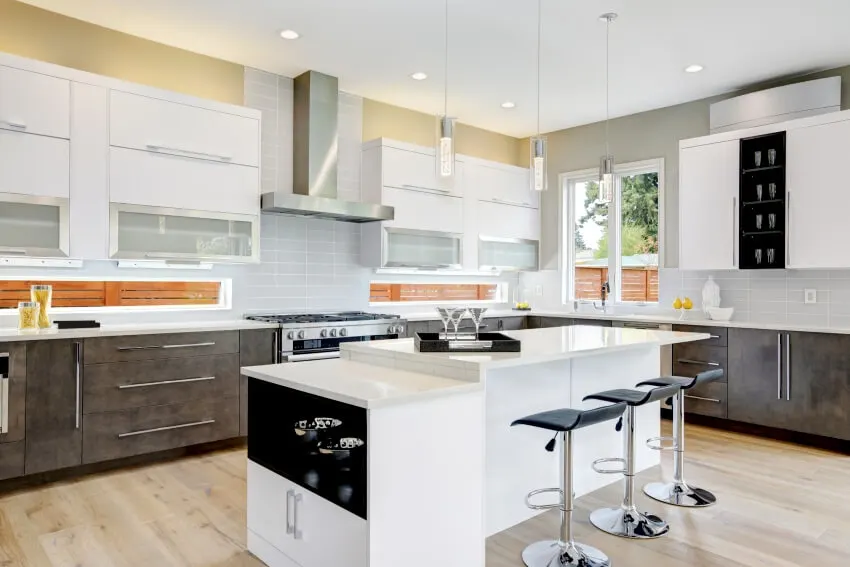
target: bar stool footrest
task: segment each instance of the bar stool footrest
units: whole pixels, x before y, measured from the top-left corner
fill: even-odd
[[[658,437],[653,437],[646,440],[646,446],[650,449],[658,451],[674,451],[678,450],[678,446],[674,437],[668,436],[660,436]],[[665,443],[670,443],[666,445]]]
[[[613,458],[605,458],[597,459],[592,462],[591,467],[594,471],[600,474],[626,474],[626,466],[625,459],[618,457]],[[599,467],[605,463],[617,463],[622,464],[623,468],[621,469],[605,469]]]
[[[528,493],[525,498],[525,502],[527,507],[534,510],[562,509],[563,497],[563,491],[559,488],[545,488],[534,490]],[[535,504],[531,502],[532,498],[541,494],[549,494],[551,493],[557,493],[559,496],[559,502],[552,504]]]

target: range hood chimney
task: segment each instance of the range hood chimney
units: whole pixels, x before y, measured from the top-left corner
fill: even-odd
[[[338,123],[338,78],[310,70],[294,78],[293,193],[273,192],[263,194],[261,198],[262,211],[359,223],[394,220],[394,211],[392,207],[366,203],[343,201],[337,199]]]

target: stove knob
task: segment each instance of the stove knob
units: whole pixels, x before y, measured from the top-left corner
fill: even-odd
[[[393,334],[397,331],[395,331],[395,326],[391,325],[387,328],[387,333],[389,334]]]
[[[297,339],[304,339],[305,335],[305,333],[302,329],[302,331],[298,331],[297,337],[299,338]]]
[[[289,331],[287,334],[287,339],[292,340],[295,338],[295,332],[293,331]]]
[[[400,325],[396,325],[398,326],[395,326],[395,333],[400,335],[404,334],[405,328],[404,330],[404,326]]]
[[[327,329],[322,329],[320,332],[320,336],[323,337],[323,338],[328,336],[328,332]]]
[[[348,335],[348,332],[346,328],[342,328],[339,332],[339,336],[344,337]]]
[[[331,329],[330,332],[330,336],[332,337],[336,337],[337,335],[337,330],[335,329]]]

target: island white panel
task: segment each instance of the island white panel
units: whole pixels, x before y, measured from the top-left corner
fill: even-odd
[[[484,407],[482,393],[479,391],[400,406],[395,406],[369,411],[368,493],[369,497],[370,567],[484,567],[483,501],[484,453]]]

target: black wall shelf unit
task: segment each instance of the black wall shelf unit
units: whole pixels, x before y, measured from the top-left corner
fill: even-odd
[[[740,143],[739,222],[738,221],[739,253],[739,269],[784,269],[786,250],[786,171],[786,132],[779,132],[767,135],[743,139]]]

